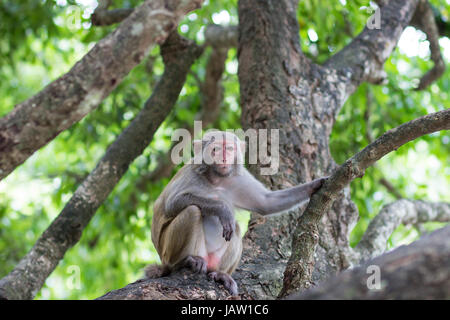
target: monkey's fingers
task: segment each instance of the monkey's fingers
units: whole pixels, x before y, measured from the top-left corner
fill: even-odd
[[[315,192],[322,187],[323,183],[328,179],[328,176],[326,177],[319,178],[313,181],[312,184],[311,189],[312,187],[311,193],[313,193]]]
[[[231,238],[234,231],[234,229],[233,224],[229,223],[227,223],[227,224],[223,226],[223,237],[224,237],[226,241],[230,241]]]
[[[222,236],[224,237],[226,241],[230,241],[231,238],[233,233],[235,230],[235,223],[233,219],[219,217],[221,223],[223,227],[223,232]]]

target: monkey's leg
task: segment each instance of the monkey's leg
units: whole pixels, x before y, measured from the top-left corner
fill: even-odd
[[[231,275],[238,265],[241,257],[242,251],[242,240],[238,223],[236,223],[236,228],[231,239],[227,244],[228,246],[220,260],[217,270]]]
[[[176,216],[174,220],[167,226],[162,237],[162,251],[161,259],[163,263],[168,265],[173,269],[177,269],[181,267],[188,267],[197,272],[201,272],[206,273],[207,262],[203,257],[207,257],[201,212],[197,206],[188,206]]]
[[[209,272],[208,275],[209,278],[217,282],[222,283],[227,290],[233,295],[238,295],[238,288],[236,283],[232,277],[231,278],[231,273],[235,270],[239,263],[242,252],[242,242],[239,225],[236,223],[236,230],[233,235],[229,242],[227,242],[227,247],[223,255],[220,260],[217,270]]]

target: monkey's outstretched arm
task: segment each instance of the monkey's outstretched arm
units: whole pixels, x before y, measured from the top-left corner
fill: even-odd
[[[254,178],[248,171],[245,175],[238,177],[234,184],[233,193],[233,201],[236,206],[247,210],[256,212],[265,215],[284,211],[292,208],[298,205],[305,200],[309,199],[312,193],[319,189],[326,178],[320,178],[308,183],[281,190],[273,191],[268,190],[263,184]]]
[[[233,212],[225,201],[213,199],[196,195],[192,193],[181,193],[168,200],[166,204],[166,214],[173,217],[190,205],[194,205],[199,208],[203,216],[211,215],[218,217],[223,227],[223,236],[227,242],[230,240],[232,235],[235,230],[235,224]]]

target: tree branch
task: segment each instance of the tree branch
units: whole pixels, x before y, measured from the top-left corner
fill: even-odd
[[[373,101],[374,97],[369,87],[366,91],[366,109],[364,114],[364,118],[366,126],[365,135],[368,142],[371,143],[374,141],[373,132],[370,120],[372,112]],[[398,199],[404,198],[402,195],[386,178],[382,177],[379,179],[379,183],[382,185],[392,194]],[[373,166],[378,169],[379,169],[375,163]]]
[[[416,12],[411,21],[411,25],[421,30],[425,33],[430,44],[431,59],[434,63],[433,68],[426,73],[420,80],[419,84],[416,90],[423,90],[436,80],[441,77],[445,70],[445,64],[440,50],[439,39],[439,31],[435,17],[431,6],[427,0],[421,0]]]
[[[211,24],[206,26],[204,34],[205,36],[205,44],[218,48],[224,48],[237,47],[238,35],[238,26],[226,26]],[[132,13],[134,9],[124,8],[115,9],[111,10],[107,10],[110,5],[111,0],[104,0],[99,2],[98,6],[95,10],[91,17],[92,24],[95,26],[106,26],[121,22]]]
[[[207,63],[204,81],[199,83],[199,87],[202,98],[202,109],[200,119],[204,128],[215,122],[219,115],[223,99],[223,87],[221,83],[222,76],[225,69],[225,63],[227,58],[228,50],[222,47],[213,47],[211,54]],[[142,176],[136,184],[138,189],[143,190],[147,184],[158,180],[164,177],[169,177],[176,165],[171,160],[172,149],[180,142],[174,142],[171,146],[168,152],[159,157],[157,166],[154,170]],[[194,133],[193,126],[186,126],[192,137]]]
[[[213,281],[209,281],[205,275],[193,273],[192,271],[184,269],[171,274],[170,276],[153,279],[141,279],[128,285],[123,288],[111,291],[96,299],[99,300],[211,300],[226,299],[230,296],[227,290]]]
[[[345,81],[345,89],[340,100],[345,101],[348,96],[363,82],[378,83],[383,82],[386,76],[382,66],[394,49],[404,29],[409,23],[418,5],[419,0],[392,0],[380,8],[380,29],[370,29],[366,26],[363,31],[346,46],[341,50],[326,61],[324,65],[328,69],[336,71],[340,76],[339,81]],[[342,104],[337,104],[338,110]]]
[[[32,299],[43,285],[45,280],[55,268],[64,255],[66,251],[78,242],[84,229],[98,208],[113,189],[134,159],[140,155],[151,141],[154,133],[172,109],[184,84],[188,72],[192,64],[202,52],[201,48],[173,33],[161,47],[161,52],[165,65],[165,70],[152,95],[146,102],[143,109],[130,124],[108,148],[105,154],[95,168],[77,189],[70,200],[59,215],[41,236],[30,251],[7,276],[0,280],[0,298],[11,299]]]
[[[333,278],[326,280],[321,284],[304,292],[296,292],[286,298],[291,300],[304,299],[447,299],[450,293],[450,236],[450,225],[427,235],[407,246],[403,246],[352,269],[339,274]],[[196,274],[186,270],[182,270],[169,276],[155,279],[142,279],[130,284],[123,288],[111,291],[97,299],[102,300],[165,300],[169,299],[186,300],[210,300],[231,298],[224,289],[213,282],[206,280],[205,276]],[[373,275],[368,266],[380,267],[380,289],[374,288],[370,290],[366,283],[373,284],[368,278]],[[240,294],[240,299],[252,299],[249,294]]]
[[[439,34],[442,37],[446,37],[450,38],[450,24],[448,20],[449,19],[444,18],[437,8],[433,8],[432,6],[434,12],[436,23],[438,28]]]
[[[407,246],[402,246],[370,261],[361,266],[342,273],[319,286],[302,293],[296,293],[290,296],[289,299],[410,299],[448,299],[450,295],[450,225],[434,232]],[[369,285],[373,285],[374,267],[379,269],[380,287],[370,289]]]
[[[284,276],[284,286],[279,296],[284,297],[301,289],[308,289],[311,285],[311,278],[314,267],[314,253],[319,239],[318,226],[323,215],[330,210],[332,203],[338,198],[341,191],[353,180],[364,175],[365,169],[390,152],[397,149],[404,144],[423,135],[432,133],[437,131],[450,129],[450,108],[435,113],[429,114],[404,124],[387,132],[349,159],[332,174],[319,191],[313,194],[305,211],[298,221],[297,228],[293,234],[292,253],[286,268]]]
[[[207,64],[205,74],[205,79],[201,88],[202,98],[202,110],[201,119],[204,123],[204,127],[212,123],[217,119],[220,112],[220,107],[222,104],[224,94],[224,90],[221,82],[222,76],[225,70],[225,65],[228,54],[228,48],[221,48],[213,47],[212,51]]]
[[[402,199],[403,197],[403,195],[395,188],[393,184],[386,179],[386,178],[383,177],[379,179],[379,183],[385,187],[396,199]]]
[[[153,45],[163,43],[171,31],[175,29],[180,18],[190,11],[200,6],[203,0],[148,0],[131,15],[112,33],[100,41],[66,74],[54,81],[36,95],[18,105],[8,114],[0,120],[0,181],[35,152],[98,106],[101,102],[122,80],[132,68],[138,64]]]
[[[356,247],[355,250],[360,261],[365,261],[381,254],[386,250],[386,245],[388,240],[391,235],[400,224],[409,225],[414,225],[421,223],[432,221],[441,222],[450,222],[450,203],[434,203],[416,200],[401,199],[383,207],[375,218],[371,222],[365,232],[363,237]]]
[[[110,25],[121,22],[129,16],[135,9],[129,8],[123,8],[108,10],[108,8],[111,4],[111,0],[100,0],[98,6],[95,10],[91,17],[92,24],[95,26],[105,26]]]
[[[205,36],[205,43],[214,47],[219,48],[224,48],[237,47],[238,43],[238,26],[224,26],[212,24],[206,26],[204,34]]]

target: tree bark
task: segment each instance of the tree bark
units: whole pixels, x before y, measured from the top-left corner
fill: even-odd
[[[99,0],[98,5],[91,17],[92,24],[96,26],[104,26],[113,24],[118,23],[122,21],[128,17],[134,10],[130,8],[123,8],[108,10],[108,9],[111,4],[111,0]]]
[[[238,43],[238,26],[224,26],[212,24],[205,27],[205,42],[210,45],[216,48],[224,48],[237,47]]]
[[[154,279],[142,279],[130,284],[123,288],[111,291],[96,299],[103,300],[220,300],[231,298],[227,290],[213,281],[208,281],[205,275],[196,274],[184,269],[165,277]]]
[[[186,76],[191,66],[203,50],[192,42],[183,39],[175,33],[169,37],[166,43],[161,46],[161,52],[165,65],[165,70],[151,97],[147,100],[142,110],[130,124],[109,147],[104,155],[95,168],[77,189],[72,197],[58,216],[41,236],[30,251],[7,276],[0,280],[0,298],[11,299],[29,299],[33,298],[68,250],[79,241],[82,232],[98,208],[110,193],[126,171],[133,160],[140,155],[151,141],[157,129],[171,111],[185,82]]]
[[[106,96],[117,86],[133,67],[139,64],[152,46],[163,43],[171,31],[175,29],[180,18],[190,11],[199,7],[203,0],[148,0],[138,8],[112,33],[100,41],[66,74],[51,83],[39,93],[27,100],[19,104],[8,114],[0,120],[0,180],[4,178],[27,159],[36,151],[53,139],[61,132],[67,129],[97,107]]]

